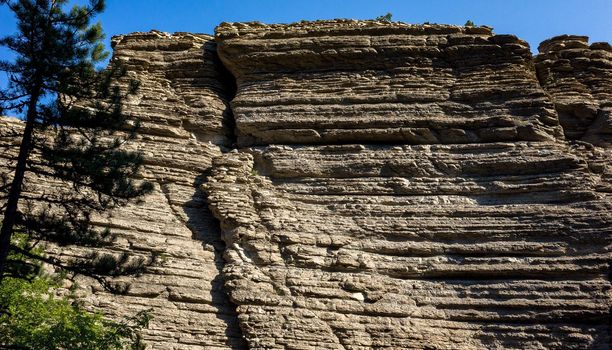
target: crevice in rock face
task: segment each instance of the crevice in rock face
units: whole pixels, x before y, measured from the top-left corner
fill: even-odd
[[[237,83],[235,78],[230,71],[226,68],[216,52],[216,44],[211,42],[210,45],[215,45],[215,53],[213,57],[213,62],[217,70],[219,80],[224,88],[223,95],[222,95],[227,104],[227,107],[224,112],[223,117],[223,125],[227,132],[228,141],[224,146],[223,151],[229,151],[236,148],[237,139],[236,132],[236,124],[233,112],[231,106],[231,102],[237,94]]]
[[[225,280],[223,269],[225,265],[225,261],[223,257],[226,248],[226,244],[221,237],[222,233],[219,220],[213,215],[207,205],[207,194],[201,189],[209,175],[208,171],[195,179],[193,186],[196,190],[193,197],[197,210],[184,210],[189,219],[186,225],[197,227],[204,216],[208,226],[205,231],[200,231],[207,233],[205,237],[197,237],[197,231],[192,228],[194,234],[193,238],[202,241],[203,247],[209,246],[213,248],[214,254],[214,265],[217,271],[215,278],[211,282],[210,290],[212,305],[218,308],[217,317],[226,324],[225,336],[227,337],[226,345],[235,350],[248,349],[247,345],[239,325],[237,307],[230,299],[224,286]],[[223,153],[235,148],[236,138],[234,129],[235,123],[230,104],[236,93],[236,83],[234,78],[231,74],[223,65],[216,52],[216,44],[212,41],[208,41],[203,46],[203,51],[206,59],[214,66],[218,81],[223,88],[217,92],[224,102],[226,107],[223,112],[222,122],[224,133],[223,142],[216,142]],[[185,203],[185,208],[189,207],[189,203]],[[226,305],[225,309],[222,305]]]
[[[240,329],[236,309],[236,305],[232,303],[224,286],[225,280],[223,274],[223,270],[225,263],[223,256],[225,249],[225,243],[221,238],[221,233],[220,222],[212,214],[206,205],[207,201],[205,192],[201,189],[206,180],[206,176],[203,175],[196,178],[193,187],[196,188],[192,201],[185,204],[184,211],[188,218],[187,224],[194,233],[194,239],[201,241],[204,249],[208,246],[212,247],[214,252],[214,265],[217,271],[215,278],[211,282],[210,294],[211,296],[211,305],[217,308],[217,318],[226,324],[225,335],[227,338],[226,345],[235,350],[248,349],[243,335]],[[203,223],[207,226],[207,230],[196,230],[197,227],[202,227]],[[197,236],[199,233],[207,233],[203,236]],[[188,210],[192,208],[195,210]]]
[[[141,84],[138,94],[125,106],[125,112],[141,122],[142,128],[138,140],[131,146],[143,153],[145,164],[142,176],[159,184],[154,192],[138,205],[114,213],[113,224],[123,226],[130,244],[140,248],[159,250],[164,256],[162,264],[134,281],[133,295],[112,302],[120,306],[117,310],[154,307],[154,313],[151,328],[145,331],[144,340],[153,349],[199,349],[218,348],[245,349],[246,345],[237,320],[236,306],[230,301],[224,288],[223,271],[225,264],[222,256],[225,249],[218,221],[208,208],[207,198],[201,187],[211,169],[212,159],[229,150],[235,140],[233,133],[233,118],[228,103],[235,93],[235,85],[224,69],[216,53],[216,44],[209,35],[183,33],[171,34],[153,31],[122,36],[115,40],[114,57],[125,62],[130,77],[139,80]],[[107,302],[108,296],[95,295],[100,304]]]

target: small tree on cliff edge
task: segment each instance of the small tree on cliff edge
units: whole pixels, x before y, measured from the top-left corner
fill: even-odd
[[[376,17],[375,19],[376,21],[387,22],[392,22],[392,17],[393,17],[392,13],[389,12],[384,15]]]
[[[18,261],[7,259],[10,251],[32,259],[38,259],[74,272],[89,275],[112,289],[105,276],[134,273],[142,267],[143,260],[135,261],[129,257],[98,254],[67,264],[51,257],[34,254],[32,249],[11,245],[11,237],[17,232],[26,235],[32,247],[40,241],[52,241],[60,245],[77,244],[95,247],[111,243],[112,237],[108,231],[94,228],[92,224],[92,216],[151,191],[151,183],[133,181],[143,162],[139,153],[125,151],[121,146],[134,137],[136,127],[131,127],[121,111],[121,99],[136,88],[136,83],[122,90],[113,82],[125,75],[123,70],[112,62],[107,70],[100,71],[95,66],[108,55],[101,42],[103,35],[100,25],[91,23],[92,18],[104,9],[104,0],[90,0],[88,4],[67,9],[66,0],[0,0],[0,4],[9,7],[17,19],[18,30],[16,34],[0,39],[0,44],[15,52],[16,58],[13,62],[0,62],[0,69],[6,72],[9,80],[8,87],[0,92],[0,114],[10,113],[18,115],[25,121],[25,127],[17,145],[14,167],[3,174],[4,183],[0,183],[0,211],[3,215],[0,237],[0,282],[4,276],[21,277],[31,275],[32,264],[25,259]],[[26,174],[59,180],[52,190],[43,190],[34,183],[28,183]],[[7,148],[3,152],[13,152]]]

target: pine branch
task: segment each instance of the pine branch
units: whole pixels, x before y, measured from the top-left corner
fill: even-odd
[[[129,285],[114,282],[108,278],[129,275],[139,275],[149,266],[157,262],[157,256],[153,256],[149,262],[139,261],[134,265],[128,263],[124,254],[118,259],[111,255],[100,255],[102,256],[93,255],[74,264],[67,264],[57,258],[42,256],[15,246],[11,246],[12,250],[31,259],[42,262],[66,271],[73,273],[75,277],[81,275],[89,277],[95,280],[108,291],[112,293],[124,294],[129,291]],[[114,264],[111,268],[108,264]],[[107,273],[106,277],[103,273]]]

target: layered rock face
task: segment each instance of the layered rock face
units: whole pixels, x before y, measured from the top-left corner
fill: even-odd
[[[251,349],[473,348],[608,348],[611,299],[609,273],[612,210],[607,150],[584,144],[566,143],[555,106],[561,105],[540,86],[527,43],[510,35],[493,35],[488,28],[466,28],[440,25],[420,26],[350,21],[331,21],[288,25],[222,24],[217,29],[218,54],[237,81],[237,94],[231,102],[239,149],[214,160],[211,177],[205,186],[212,211],[221,222],[226,249],[225,286],[237,308],[240,326]],[[545,86],[556,97],[553,86],[563,85],[562,81]],[[604,88],[598,98],[609,101]]]
[[[109,226],[118,237],[116,244],[103,252],[114,254],[127,252],[133,257],[141,256],[147,258],[153,253],[159,255],[158,263],[150,266],[142,276],[117,279],[130,285],[127,295],[113,295],[103,290],[97,282],[82,278],[77,281],[81,287],[78,292],[87,307],[97,309],[112,317],[133,316],[137,311],[151,309],[151,324],[144,334],[144,340],[154,349],[208,349],[241,348],[244,344],[235,316],[235,308],[229,301],[223,289],[220,273],[223,263],[221,255],[224,245],[220,238],[218,223],[208,210],[204,194],[199,188],[210,168],[212,159],[221,155],[223,148],[230,145],[232,132],[226,124],[231,118],[227,104],[232,92],[224,83],[224,73],[215,52],[215,42],[207,35],[178,34],[172,35],[158,32],[132,34],[113,38],[114,58],[122,61],[127,69],[129,78],[141,82],[137,94],[130,96],[123,107],[124,112],[141,123],[138,139],[128,146],[143,153],[145,162],[142,177],[153,183],[154,191],[139,202],[114,210],[109,216],[96,219],[100,226]],[[48,179],[30,178],[25,182],[29,191],[40,193],[52,193],[66,184],[51,183]],[[50,247],[51,253],[64,260],[87,257],[89,251],[80,247],[64,247],[57,249]],[[0,127],[4,135],[8,130],[22,128],[21,124],[12,119],[1,118]]]
[[[360,142],[426,144],[549,140],[562,134],[553,107],[530,70],[531,56],[527,43],[509,35],[492,35],[489,28],[462,28],[451,26],[416,26],[404,25],[382,26],[370,23],[333,22],[304,25],[261,27],[257,25],[232,27],[223,25],[217,28],[217,38],[220,42],[223,61],[237,78],[239,93],[231,103],[236,120],[239,145],[282,143],[328,144]]]
[[[551,95],[559,115],[560,122],[563,126],[567,139],[581,140],[608,147],[612,146],[612,48],[609,43],[600,42],[589,45],[587,37],[564,35],[544,41],[538,48],[540,52],[536,59],[536,65],[539,79],[542,85]]]
[[[218,223],[207,209],[205,195],[199,188],[210,168],[212,159],[221,155],[223,149],[231,144],[231,115],[227,103],[233,93],[225,82],[225,73],[217,57],[215,43],[210,36],[179,33],[173,35],[157,32],[129,34],[113,38],[114,58],[124,62],[130,77],[140,81],[140,89],[124,106],[125,113],[141,123],[140,138],[131,146],[143,153],[145,161],[143,177],[155,184],[155,191],[143,201],[113,212],[111,222],[115,231],[123,236],[121,248],[134,252],[141,250],[158,252],[161,256],[160,266],[150,268],[148,273],[130,281],[131,287],[128,295],[124,297],[111,296],[103,292],[96,292],[88,298],[94,306],[125,313],[126,309],[153,309],[152,326],[146,331],[145,340],[156,349],[204,349],[241,347],[244,343],[236,322],[234,306],[229,302],[223,289],[221,276],[223,243],[220,239]]]
[[[611,65],[609,44],[588,44],[585,37],[565,36],[545,41],[534,60],[525,41],[510,35],[495,35],[490,28],[338,20],[278,25],[255,23],[222,23],[214,37],[184,33],[136,33],[113,38],[114,58],[125,62],[130,77],[140,81],[139,93],[128,100],[123,110],[143,124],[137,141],[129,145],[146,156],[142,177],[154,183],[156,189],[140,203],[133,203],[98,219],[100,225],[110,225],[120,238],[108,252],[147,256],[153,252],[163,258],[140,277],[119,279],[132,285],[126,296],[110,295],[92,281],[79,281],[85,305],[118,317],[152,307],[154,319],[144,336],[151,349],[407,349],[472,349],[495,348],[536,349],[610,349],[612,206],[612,164],[610,148]],[[42,192],[60,186],[44,179],[30,179],[29,191]],[[63,259],[87,256],[84,248],[51,249]],[[23,126],[14,120],[0,118],[0,137]],[[0,162],[9,163],[13,155],[2,152]]]

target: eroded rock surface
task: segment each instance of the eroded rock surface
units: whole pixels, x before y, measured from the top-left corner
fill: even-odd
[[[138,306],[154,309],[154,318],[146,339],[153,348],[190,349],[239,348],[243,346],[243,341],[235,320],[235,311],[222,288],[221,275],[223,242],[219,240],[218,223],[207,209],[205,196],[198,187],[210,169],[212,159],[220,155],[223,148],[230,145],[232,132],[227,126],[231,116],[227,103],[232,93],[225,82],[224,72],[216,55],[216,47],[210,36],[181,33],[170,35],[158,32],[132,34],[114,38],[114,58],[123,61],[131,77],[141,82],[138,93],[125,107],[125,112],[140,121],[142,126],[140,140],[133,146],[144,153],[145,163],[143,177],[155,183],[155,192],[144,200],[144,204],[136,204],[114,213],[112,219],[116,231],[125,231],[125,249],[156,250],[162,254],[162,265],[134,281],[127,300],[118,300],[103,293],[92,298],[94,304],[112,300],[111,309],[120,310],[128,306]]]
[[[136,33],[114,38],[114,57],[125,62],[130,76],[142,82],[138,94],[130,98],[123,109],[142,123],[141,136],[131,147],[143,151],[146,163],[142,176],[155,184],[155,191],[147,198],[99,219],[101,226],[109,223],[121,238],[109,252],[129,251],[133,255],[161,254],[162,262],[140,277],[123,279],[132,285],[127,296],[112,296],[85,279],[80,292],[87,306],[120,316],[153,307],[154,320],[145,337],[152,349],[367,349],[371,348],[462,349],[503,348],[530,349],[610,349],[612,206],[612,165],[610,147],[610,45],[588,43],[585,37],[563,36],[542,43],[539,56],[533,58],[527,43],[511,35],[495,35],[490,28],[336,20],[277,25],[254,23],[222,23],[214,37],[184,33]],[[85,255],[87,251],[74,247],[53,252],[66,259]],[[13,119],[0,118],[1,134],[23,127]],[[41,179],[30,179],[36,192],[61,186]],[[0,161],[10,163],[11,153],[2,152]]]
[[[317,143],[321,144],[373,142],[386,143],[459,143],[550,140],[562,134],[554,109],[531,69],[531,54],[527,43],[511,35],[494,35],[486,27],[468,28],[453,26],[383,25],[370,22],[347,21],[285,26],[279,25],[221,25],[217,29],[221,58],[237,79],[239,92],[232,102],[239,145],[283,143]]]
[[[611,299],[609,273],[612,212],[609,181],[609,150],[565,141],[553,102],[538,81],[527,43],[510,35],[495,35],[487,28],[465,28],[453,26],[418,26],[357,21],[323,21],[288,25],[265,25],[258,23],[220,24],[216,33],[220,58],[237,79],[237,95],[231,102],[240,149],[214,160],[210,181],[205,185],[213,212],[220,220],[226,247],[225,285],[237,307],[240,325],[251,349],[469,348],[608,348]]]
[[[566,136],[570,139],[581,140],[608,147],[612,146],[612,48],[609,43],[600,42],[589,45],[587,37],[564,35],[545,40],[538,48],[540,52],[536,59],[536,65],[539,77],[543,87],[551,94]]]

